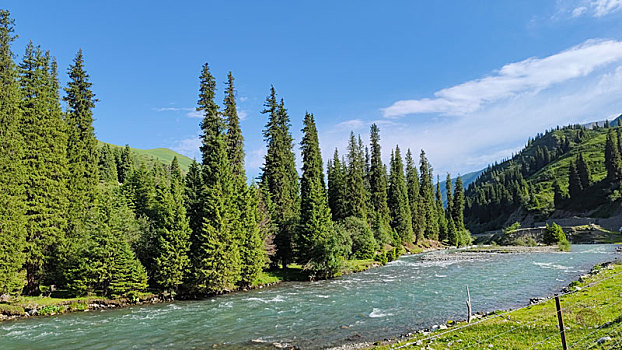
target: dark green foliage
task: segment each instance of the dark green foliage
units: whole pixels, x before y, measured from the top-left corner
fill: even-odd
[[[544,243],[548,245],[557,244],[567,240],[566,236],[561,227],[555,223],[550,224],[552,225],[547,224],[542,237]]]
[[[19,294],[23,286],[24,275],[22,267],[25,261],[24,248],[26,244],[25,217],[25,195],[23,186],[25,171],[22,161],[25,146],[20,131],[20,93],[17,81],[17,68],[12,59],[12,53],[10,46],[15,38],[13,34],[13,22],[8,11],[0,9],[0,295],[8,294],[13,295]]]
[[[447,223],[445,210],[443,204],[441,191],[440,184],[440,179],[437,178],[435,197],[436,198],[435,205],[437,212],[438,223],[439,229],[439,241],[443,242],[448,240],[448,236],[448,223]]]
[[[338,150],[335,148],[333,159],[328,161],[327,167],[328,189],[328,196],[329,206],[331,210],[333,220],[338,221],[347,217],[348,208],[346,199],[347,195],[346,181],[347,169],[344,163],[339,158]]]
[[[583,190],[580,177],[574,162],[570,163],[568,179],[569,185],[569,194],[571,199],[579,198]]]
[[[265,266],[268,260],[264,243],[266,236],[270,234],[272,230],[269,220],[269,215],[264,215],[260,202],[261,193],[258,187],[254,185],[245,188],[240,197],[242,206],[240,208],[241,216],[239,221],[243,223],[242,230],[242,235],[240,243],[241,271],[241,285],[251,285],[257,278]]]
[[[622,178],[622,162],[620,153],[614,134],[611,129],[607,134],[605,146],[605,166],[607,170],[607,178],[611,181]]]
[[[395,153],[391,155],[391,166],[388,193],[388,205],[390,212],[391,222],[391,226],[395,231],[400,239],[400,243],[413,242],[413,236],[412,219],[406,183],[404,176],[404,171],[402,159],[399,146],[396,146]]]
[[[126,145],[120,153],[118,153],[117,165],[117,169],[118,179],[120,183],[124,183],[127,177],[133,169],[133,163],[131,155],[131,151],[129,145]]]
[[[465,231],[464,218],[465,199],[461,176],[456,179],[456,183],[454,188],[453,201],[452,209],[453,211],[452,215],[454,223],[458,232]]]
[[[590,171],[589,167],[584,158],[582,153],[578,153],[576,159],[576,168],[578,175],[580,179],[581,188],[585,190],[591,185]]]
[[[183,178],[175,157],[170,168],[170,185],[165,181],[160,181],[156,186],[156,193],[153,214],[153,222],[155,235],[153,243],[154,249],[151,257],[153,262],[150,270],[150,274],[153,285],[164,291],[175,292],[182,283],[189,266],[189,258],[188,258],[190,230],[183,199],[184,193]]]
[[[553,182],[554,200],[554,205],[557,209],[559,207],[565,198],[561,187],[558,181]]]
[[[132,171],[127,177],[123,185],[123,190],[127,197],[130,199],[132,207],[138,217],[154,217],[152,210],[154,206],[155,196],[155,180],[154,173],[143,163],[137,168],[132,170]]]
[[[448,216],[447,221],[447,241],[450,246],[459,246],[460,241],[459,232],[457,232],[452,216]]]
[[[420,181],[412,154],[409,148],[406,155],[406,182],[409,205],[411,209],[412,223],[413,232],[415,237],[415,243],[422,244],[424,240],[424,234],[426,225],[425,218],[425,214],[422,209],[423,203],[420,195],[419,182]]]
[[[291,124],[282,100],[279,104],[276,99],[276,92],[272,86],[265,103],[263,113],[268,115],[268,121],[263,132],[264,138],[267,144],[267,151],[261,181],[266,187],[274,204],[274,209],[272,213],[272,222],[276,225],[277,229],[274,241],[277,250],[276,257],[284,268],[293,259],[293,237],[297,227],[299,204],[298,177],[293,150],[293,141],[289,129]]]
[[[367,209],[366,206],[367,195],[364,182],[365,170],[363,147],[360,135],[358,141],[353,132],[351,132],[348,146],[348,150],[347,161],[348,159],[345,187],[345,198],[346,200],[345,217],[352,216],[366,220]]]
[[[55,249],[58,243],[62,242],[67,224],[68,194],[66,181],[68,174],[66,151],[67,139],[58,96],[58,83],[54,64],[50,62],[49,54],[45,53],[30,43],[27,47],[20,69],[20,86],[22,98],[21,104],[22,116],[19,127],[24,141],[27,145],[23,157],[27,214],[26,227],[27,235],[26,260],[27,282],[26,292],[31,295],[39,292],[39,284],[44,272],[45,264],[56,256]]]
[[[425,222],[426,224],[424,232],[424,236],[429,239],[438,240],[439,236],[439,231],[437,213],[434,196],[434,193],[432,181],[432,169],[425,155],[425,153],[422,149],[420,156],[420,187],[419,185],[421,202],[420,210],[422,210],[422,214],[425,218]]]
[[[352,239],[352,247],[351,249],[353,257],[361,259],[370,259],[374,257],[377,244],[371,229],[366,221],[356,217],[348,217],[336,224],[338,229],[347,234]]]
[[[370,134],[371,154],[370,158],[369,175],[370,197],[371,207],[375,213],[380,213],[374,219],[374,225],[379,228],[374,234],[389,230],[390,215],[387,203],[387,178],[386,169],[382,162],[379,130],[376,124],[372,124]],[[380,236],[376,235],[376,241],[383,243],[388,243],[386,235]]]
[[[129,244],[130,237],[137,236],[141,228],[128,204],[127,200],[118,187],[110,186],[100,187],[100,192],[93,211],[94,215],[88,217],[85,226],[84,234],[74,242],[74,251],[79,253],[69,257],[66,266],[65,272],[69,290],[78,295],[98,293],[108,296],[121,296],[130,297],[146,287],[147,277],[145,270],[132,251]]]
[[[120,181],[118,179],[117,166],[114,153],[108,144],[106,144],[99,149],[98,165],[99,171],[99,177],[100,181],[105,182],[117,183]]]
[[[65,115],[65,121],[67,125],[68,142],[67,147],[67,157],[69,173],[68,188],[70,193],[69,222],[69,235],[79,234],[79,227],[84,218],[85,214],[93,204],[97,194],[98,174],[98,157],[97,142],[92,124],[94,119],[92,110],[95,106],[95,99],[91,88],[92,84],[89,80],[89,75],[85,72],[82,52],[80,49],[68,71],[70,80],[65,90],[66,95],[63,99],[67,104],[67,111]]]
[[[193,238],[197,237],[202,228],[202,219],[204,216],[202,203],[204,190],[201,167],[196,161],[193,161],[185,178],[185,182],[184,201]]]
[[[191,240],[191,261],[192,271],[191,275],[192,287],[197,293],[219,293],[233,288],[240,278],[240,271],[239,238],[232,222],[238,209],[232,204],[234,183],[227,153],[226,135],[224,133],[225,126],[219,114],[218,107],[214,102],[215,82],[207,64],[204,64],[200,79],[200,90],[197,110],[203,113],[204,117],[201,123],[202,134],[201,139],[202,143],[201,150],[203,157],[202,171],[203,193],[203,224],[200,232],[193,232]]]
[[[226,123],[226,130],[227,152],[233,175],[237,177],[244,177],[245,181],[244,158],[244,140],[240,126],[240,121],[237,113],[236,102],[235,103],[234,77],[230,71],[228,75],[227,87],[224,100],[224,109],[223,113]]]
[[[312,114],[306,114],[304,121],[303,136],[301,143],[302,157],[303,162],[301,184],[301,199],[300,218],[297,238],[298,254],[301,263],[306,264],[311,271],[311,275],[320,278],[332,277],[339,271],[343,257],[338,255],[337,236],[333,225],[324,182],[323,168],[316,127]]]

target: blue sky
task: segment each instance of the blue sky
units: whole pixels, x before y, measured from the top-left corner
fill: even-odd
[[[266,120],[259,112],[272,83],[291,114],[293,135],[298,143],[304,111],[315,113],[325,160],[338,146],[343,152],[350,129],[362,134],[366,141],[370,123],[379,124],[385,158],[396,143],[417,153],[423,147],[438,174],[475,171],[520,149],[529,137],[555,125],[599,120],[622,113],[622,0],[530,1],[196,1],[26,1],[4,0],[0,7],[11,10],[20,37],[12,49],[19,57],[29,39],[52,52],[64,73],[78,49],[82,47],[98,101],[95,111],[97,136],[102,141],[141,148],[169,147],[191,157],[198,155],[199,119],[193,111],[197,97],[199,72],[202,64],[208,62],[217,80],[220,103],[227,72],[233,71],[246,145],[247,169],[253,177],[259,172],[265,147],[260,133]]]

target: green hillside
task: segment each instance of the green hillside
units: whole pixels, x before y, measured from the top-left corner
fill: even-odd
[[[608,179],[605,164],[605,145],[608,133],[613,131],[617,149],[622,151],[618,135],[622,130],[618,118],[610,124],[615,126],[609,127],[595,127],[590,128],[580,125],[574,125],[550,130],[529,140],[527,145],[517,155],[501,163],[489,166],[468,188],[466,192],[467,201],[465,212],[465,220],[472,231],[479,232],[503,227],[516,220],[529,216],[536,221],[543,221],[555,213],[557,217],[575,215],[607,216],[618,208],[620,181]],[[589,184],[571,197],[569,189],[569,172],[571,163],[576,164],[579,153],[584,158],[589,174]]]
[[[189,168],[192,161],[189,157],[182,155],[172,150],[167,148],[143,149],[134,148],[130,148],[137,160],[142,161],[149,164],[156,160],[166,164],[170,164],[175,156],[177,157],[180,167],[184,172],[187,172]],[[99,146],[101,147],[106,144],[108,144],[110,147],[120,149],[124,147],[124,146],[115,145],[99,141]]]

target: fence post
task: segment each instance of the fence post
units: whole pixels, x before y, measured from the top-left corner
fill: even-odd
[[[472,318],[471,317],[472,312],[471,303],[470,293],[469,290],[468,285],[466,285],[467,295],[467,303],[466,301],[468,315],[467,316],[467,323],[470,323]]]
[[[567,350],[567,346],[565,334],[565,329],[563,321],[562,312],[561,310],[560,299],[558,295],[555,295],[556,308],[561,338],[562,344],[562,348],[563,350]]]

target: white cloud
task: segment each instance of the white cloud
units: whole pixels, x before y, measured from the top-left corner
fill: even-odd
[[[596,0],[591,3],[591,5],[594,11],[594,17],[600,17],[616,12],[622,8],[622,0]]]
[[[583,6],[581,6],[572,10],[571,16],[574,18],[582,16],[587,10],[587,7]]]
[[[196,112],[196,108],[186,107],[161,107],[157,108],[153,108],[154,111],[161,112],[186,112],[185,115],[190,118],[203,118],[203,114],[201,112],[197,111]]]
[[[427,98],[397,101],[392,105],[381,110],[385,117],[397,117],[411,114],[434,113],[445,115],[466,115],[477,111],[486,105],[510,98],[515,98],[522,94],[536,94],[543,90],[579,77],[584,77],[593,72],[597,69],[612,63],[622,61],[622,42],[611,40],[589,40],[581,44],[556,54],[543,58],[531,58],[508,64],[489,76],[473,80],[438,91],[434,94],[435,98]]]
[[[557,14],[552,17],[555,18],[563,18],[569,16],[575,18],[585,15],[597,18],[603,17],[617,12],[622,9],[622,0],[581,0],[573,2],[567,1],[558,1],[558,9]]]
[[[195,136],[177,141],[171,148],[173,150],[181,154],[194,159],[199,160],[201,159],[200,149],[201,143],[199,136]]]
[[[248,114],[246,110],[237,109],[238,116],[240,120],[246,120],[248,116]]]
[[[244,97],[240,97],[239,100],[240,102],[244,102],[248,100],[248,97],[242,96]]]

